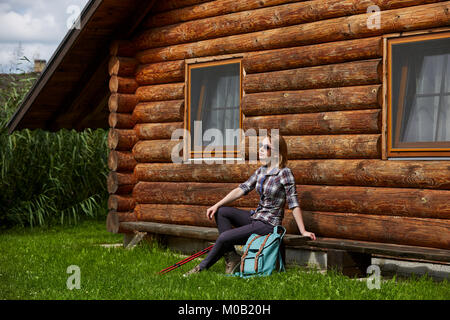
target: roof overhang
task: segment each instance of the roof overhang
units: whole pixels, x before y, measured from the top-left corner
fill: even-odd
[[[118,39],[129,39],[150,10],[155,1],[129,0],[125,1],[111,0],[90,0],[81,12],[79,27],[70,29],[50,59],[47,65],[7,124],[9,133],[22,129],[35,129],[39,128],[50,131],[57,131],[63,128],[80,131],[87,128],[108,128],[108,116],[109,80],[108,65],[110,57],[109,49],[112,41]]]

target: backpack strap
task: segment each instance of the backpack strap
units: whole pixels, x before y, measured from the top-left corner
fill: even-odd
[[[251,240],[247,247],[245,252],[244,253],[241,258],[241,262],[240,271],[242,275],[244,271],[244,262],[252,243],[262,235],[257,235]]]
[[[282,234],[280,236],[279,240],[281,245],[284,236],[286,232],[286,230],[283,226],[279,225],[274,227],[274,233],[278,234],[278,229],[280,229],[282,230]],[[285,271],[285,267],[283,263],[281,252],[279,249],[278,253],[279,267],[279,271]]]
[[[281,229],[283,231],[280,237],[282,238],[280,238],[281,240],[284,236],[286,232],[286,230],[283,226],[279,225],[280,226],[275,226],[274,229],[274,233],[277,234],[278,234],[278,229]]]
[[[281,271],[285,271],[285,269],[282,258],[282,257],[280,250],[278,255],[279,263],[279,271],[278,269],[279,273]]]
[[[259,271],[258,270],[258,260],[259,256],[261,253],[265,245],[265,244],[270,236],[271,234],[270,232],[265,238],[261,246],[260,247],[260,248],[255,257],[255,272]]]

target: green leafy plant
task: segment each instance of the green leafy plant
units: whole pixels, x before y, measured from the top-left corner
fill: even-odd
[[[28,226],[60,224],[75,224],[83,218],[95,218],[107,216],[107,196],[106,179],[108,174],[107,159],[108,154],[107,141],[107,131],[102,129],[87,129],[82,132],[64,129],[54,132],[50,132],[39,129],[32,130],[25,129],[8,134],[7,123],[19,106],[36,79],[35,74],[21,74],[17,75],[7,74],[1,79],[0,94],[0,225],[5,228],[14,225]]]

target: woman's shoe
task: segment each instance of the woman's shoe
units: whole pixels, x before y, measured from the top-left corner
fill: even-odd
[[[239,265],[241,261],[241,256],[239,256],[235,251],[231,251],[224,254],[226,268],[225,269],[225,273],[227,274],[232,274],[237,265]]]
[[[198,264],[197,266],[196,266],[192,269],[184,274],[183,273],[183,277],[187,277],[192,274],[201,272],[202,270]]]

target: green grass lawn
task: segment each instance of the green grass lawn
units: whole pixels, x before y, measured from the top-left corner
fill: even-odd
[[[182,274],[194,266],[199,260],[187,264],[165,275],[157,275],[158,271],[182,259],[177,253],[159,247],[152,243],[144,242],[132,250],[99,247],[99,244],[122,243],[122,236],[106,232],[104,221],[85,221],[79,225],[74,227],[55,227],[47,230],[42,228],[9,230],[0,234],[0,299],[239,299],[251,300],[260,299],[276,300],[281,299],[450,299],[450,285],[448,281],[434,282],[428,277],[416,277],[405,280],[392,279],[381,283],[381,288],[368,290],[366,282],[354,280],[333,272],[326,275],[299,267],[289,267],[285,273],[275,274],[269,277],[246,279],[226,277],[223,272],[224,268],[223,258],[208,271],[183,279]],[[81,289],[68,290],[66,283],[69,276],[66,269],[72,265],[79,266],[81,274]]]

